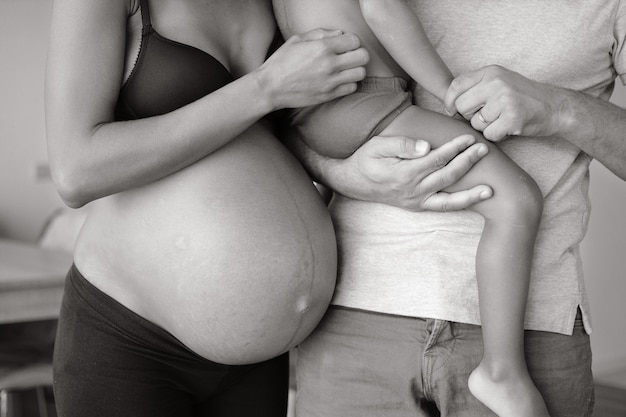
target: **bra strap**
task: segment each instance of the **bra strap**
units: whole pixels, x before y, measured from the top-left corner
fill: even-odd
[[[142,23],[144,28],[151,27],[150,11],[149,10],[148,0],[140,0],[140,6],[142,18]]]

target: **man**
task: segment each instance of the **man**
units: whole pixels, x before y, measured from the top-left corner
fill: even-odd
[[[586,231],[589,209],[587,192],[589,164],[594,157],[622,179],[626,179],[626,111],[607,102],[617,75],[626,78],[626,55],[622,51],[626,36],[626,5],[619,0],[578,2],[502,1],[498,0],[431,2],[409,0],[435,47],[456,76],[442,104],[416,86],[416,103],[432,110],[462,115],[489,140],[498,142],[503,150],[536,180],[545,198],[543,219],[535,249],[532,279],[526,314],[526,354],[529,371],[545,401],[551,416],[590,416],[593,408],[589,312],[578,247]],[[464,208],[435,192],[449,184],[450,176],[430,174],[433,167],[407,153],[414,142],[374,138],[346,160],[324,159],[295,139],[290,145],[316,179],[337,192],[330,206],[336,228],[340,255],[339,279],[331,308],[317,330],[298,349],[297,380],[298,385],[297,416],[399,416],[436,415],[435,406],[443,416],[480,416],[493,415],[467,390],[467,378],[482,356],[474,259],[482,227],[481,217],[468,211],[437,213],[425,211]],[[385,148],[405,143],[402,153]],[[477,195],[465,195],[465,205]]]

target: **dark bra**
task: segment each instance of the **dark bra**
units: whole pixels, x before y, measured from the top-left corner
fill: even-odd
[[[141,0],[140,5],[143,24],[140,49],[136,63],[130,76],[121,89],[115,109],[115,120],[131,120],[149,117],[167,113],[192,102],[212,92],[233,81],[233,78],[225,66],[214,57],[198,48],[168,39],[160,35],[151,25],[148,0]]]

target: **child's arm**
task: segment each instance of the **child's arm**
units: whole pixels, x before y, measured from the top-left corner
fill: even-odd
[[[397,63],[419,84],[442,101],[453,78],[451,73],[430,42],[417,16],[406,4],[403,0],[359,0],[362,13],[365,20],[382,45]]]

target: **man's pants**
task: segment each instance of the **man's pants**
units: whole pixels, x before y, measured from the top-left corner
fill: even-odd
[[[361,417],[376,416],[395,417],[438,416],[482,417],[495,415],[471,395],[467,386],[468,376],[482,359],[482,334],[479,326],[429,319],[409,318],[362,311],[331,307],[314,333],[297,348],[297,376],[296,417]],[[578,316],[572,336],[538,331],[525,331],[526,359],[531,376],[543,396],[552,417],[591,416],[594,401],[590,341]]]

